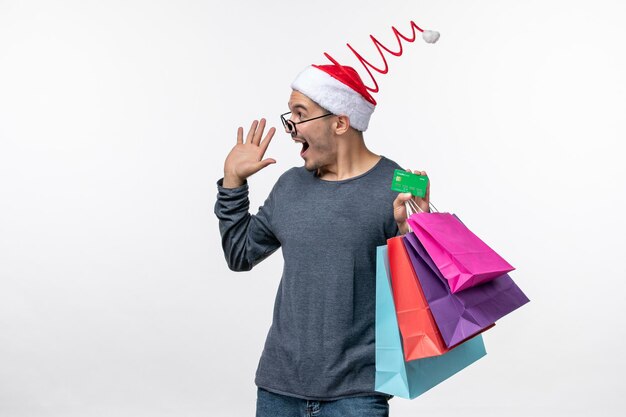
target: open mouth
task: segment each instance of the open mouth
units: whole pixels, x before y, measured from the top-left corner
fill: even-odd
[[[302,144],[302,148],[300,154],[302,157],[306,153],[309,147],[309,145],[307,141],[303,140],[296,140],[297,143],[301,143]]]
[[[308,142],[303,142],[303,144],[302,149],[300,155],[303,156],[306,152],[308,150],[309,146]]]

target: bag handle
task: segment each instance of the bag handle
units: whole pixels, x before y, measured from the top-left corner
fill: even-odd
[[[413,214],[421,213],[425,213],[423,209],[411,198],[405,202],[405,208],[407,215],[407,219]],[[429,207],[433,213],[433,211],[439,214],[439,211],[429,200]],[[409,233],[413,233],[411,226],[407,223]]]
[[[425,211],[418,206],[412,198],[405,202],[405,207],[407,211],[407,219],[409,216],[409,210],[413,213],[419,213],[419,212],[423,213]],[[431,212],[433,211],[438,213],[439,211],[429,200],[429,206],[431,210]]]

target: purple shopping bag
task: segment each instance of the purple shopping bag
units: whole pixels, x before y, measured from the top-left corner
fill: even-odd
[[[424,247],[413,233],[406,234],[403,240],[417,276],[436,323],[447,346],[452,346],[484,330],[499,319],[530,301],[507,274],[495,279],[457,293],[452,293],[445,280]]]
[[[488,281],[514,270],[512,266],[466,227],[455,215],[448,213],[416,213],[408,218],[408,223],[432,259],[454,293]]]

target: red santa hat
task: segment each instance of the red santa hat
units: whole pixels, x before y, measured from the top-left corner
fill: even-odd
[[[354,68],[346,66],[334,65],[312,65],[305,68],[296,78],[290,87],[295,90],[305,95],[325,109],[334,114],[348,116],[352,127],[360,131],[364,131],[368,128],[369,119],[375,108],[376,102],[369,92]]]
[[[360,131],[366,131],[369,121],[377,103],[368,90],[373,91],[367,88],[354,68],[342,65],[331,59],[335,63],[331,65],[312,65],[305,68],[296,78],[291,85],[292,89],[300,92],[330,112],[337,115],[345,115],[349,117],[351,126]],[[423,39],[428,43],[435,43],[439,37],[439,32],[426,30],[421,32]]]

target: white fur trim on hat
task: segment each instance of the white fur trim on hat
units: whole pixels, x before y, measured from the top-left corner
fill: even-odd
[[[318,104],[332,113],[338,115],[344,115],[348,116],[351,126],[358,130],[363,132],[367,129],[370,117],[376,107],[369,102],[360,94],[345,84],[336,79],[325,72],[313,66],[307,66],[296,78],[293,82],[291,88],[300,92],[305,95]]]

